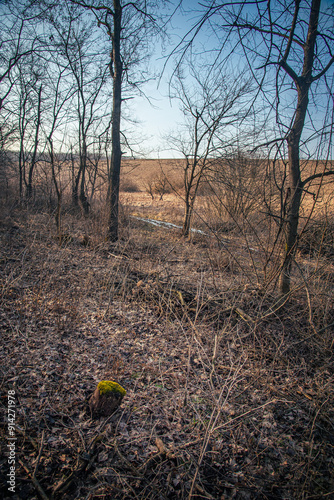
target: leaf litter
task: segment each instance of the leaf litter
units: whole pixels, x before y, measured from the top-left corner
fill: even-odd
[[[334,456],[333,369],[332,350],[320,339],[304,341],[298,332],[303,319],[301,298],[280,316],[253,323],[246,318],[253,317],[257,298],[226,268],[221,278],[213,277],[210,265],[199,273],[193,266],[193,248],[161,234],[123,241],[112,250],[103,244],[84,248],[75,242],[60,247],[51,237],[46,226],[36,214],[9,241],[5,230],[1,234],[1,305],[0,320],[2,341],[1,362],[1,404],[3,408],[1,479],[4,498],[166,499],[201,498],[260,498],[285,499],[330,497],[334,491]],[[128,391],[119,410],[108,419],[92,420],[87,401],[99,380],[115,380]],[[7,424],[6,420],[7,390],[14,390],[16,405],[16,494],[9,495],[7,482],[8,459],[6,452]],[[203,263],[207,251],[204,244],[197,246],[195,260]],[[236,304],[247,316],[236,314]]]

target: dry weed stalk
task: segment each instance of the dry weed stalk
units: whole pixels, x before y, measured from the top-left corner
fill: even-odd
[[[220,418],[222,411],[227,402],[231,392],[234,388],[239,376],[241,369],[244,365],[244,361],[238,360],[238,363],[232,363],[229,373],[225,380],[210,416],[209,422],[208,422],[200,451],[199,458],[197,462],[196,469],[191,484],[189,495],[189,500],[192,498],[194,489],[201,465],[208,447],[209,442],[212,438],[214,433],[218,427],[217,426],[218,419]]]

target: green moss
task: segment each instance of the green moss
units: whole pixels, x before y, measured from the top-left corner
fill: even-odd
[[[103,394],[107,394],[111,392],[115,392],[120,393],[123,398],[126,394],[126,390],[117,383],[113,381],[101,381],[97,386],[101,395]]]

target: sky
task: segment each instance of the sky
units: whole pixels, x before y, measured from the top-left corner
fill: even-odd
[[[161,43],[156,42],[149,65],[151,73],[160,73],[164,70],[160,78],[149,82],[142,86],[144,96],[132,94],[131,99],[123,103],[122,111],[125,118],[122,122],[122,130],[126,135],[133,147],[132,152],[136,157],[161,158],[174,158],[181,157],[180,153],[172,149],[167,137],[169,135],[177,136],[184,120],[178,101],[169,97],[169,82],[175,68],[175,59],[171,58],[165,63],[168,56],[183,39],[201,16],[203,12],[203,5],[200,0],[182,0],[182,10],[178,9],[167,29],[169,37],[169,43],[165,42],[163,52]],[[196,46],[205,49],[209,55],[211,49],[220,47],[222,32],[202,29],[196,36]],[[280,92],[281,105],[284,99],[289,98],[288,104],[283,110],[283,116],[286,108],[285,122],[289,122],[295,92],[290,86],[284,95]],[[313,125],[321,129],[321,122],[315,123],[321,116],[321,108],[315,109],[311,109]],[[275,121],[275,116],[271,116],[268,125],[265,129],[265,133],[278,133]],[[234,54],[232,62],[234,72],[237,72],[238,66],[245,59]],[[171,0],[169,4],[171,12],[179,4],[179,0]],[[266,96],[269,101],[272,94],[271,102],[275,102],[275,95],[272,93],[272,86]],[[123,151],[124,155],[130,156],[130,149],[124,146]],[[322,0],[325,5],[331,5],[334,0]],[[135,125],[126,121],[126,116],[136,121]],[[330,78],[334,80],[333,67]],[[205,52],[205,58],[209,57]]]
[[[138,121],[138,127],[130,127],[135,130],[135,142],[139,141],[139,144],[134,146],[135,151],[138,151],[138,156],[144,155],[153,158],[173,158],[181,156],[176,152],[170,149],[166,140],[166,136],[170,133],[175,132],[179,124],[182,123],[183,116],[176,101],[172,102],[168,96],[168,84],[167,77],[164,77],[157,89],[157,82],[152,82],[144,86],[144,91],[149,98],[151,102],[140,96],[136,97],[130,108],[135,114],[131,116]]]
[[[175,134],[183,120],[183,115],[179,108],[178,100],[171,100],[169,96],[169,83],[174,67],[173,60],[169,61],[160,78],[144,85],[142,89],[147,97],[151,100],[151,105],[146,98],[139,96],[132,101],[130,106],[131,112],[131,116],[139,121],[137,130],[139,138],[140,146],[137,148],[141,157],[143,153],[149,157],[154,158],[176,158],[181,156],[179,153],[171,149],[166,138],[171,132]],[[172,25],[168,30],[171,37],[171,42],[165,47],[163,52],[160,44],[156,44],[156,48],[150,60],[150,66],[153,72],[161,73],[163,69],[168,55],[191,27],[197,15],[193,6],[198,4],[192,0],[183,0],[183,12],[179,11],[173,16]],[[202,38],[202,34],[199,34],[199,42]]]
[[[200,1],[192,0],[182,0],[182,5],[173,16],[171,24],[168,28],[168,33],[170,37],[170,43],[164,47],[163,54],[158,43],[152,56],[150,62],[151,72],[163,72],[159,80],[150,82],[142,87],[143,92],[151,99],[151,105],[146,98],[138,96],[130,102],[131,117],[138,120],[137,134],[139,138],[138,156],[145,156],[153,158],[177,158],[182,157],[181,153],[172,149],[166,137],[171,134],[176,135],[184,122],[184,117],[180,109],[178,100],[169,98],[170,89],[169,82],[175,68],[175,58],[169,60],[165,68],[166,58],[181,41],[187,35],[193,26],[203,15],[203,6]],[[195,45],[209,51],[219,46],[218,38],[213,34],[212,30],[206,31],[204,26],[196,36]],[[171,0],[171,9],[174,10],[175,6],[179,4],[179,0]],[[236,68],[239,61],[235,61]]]

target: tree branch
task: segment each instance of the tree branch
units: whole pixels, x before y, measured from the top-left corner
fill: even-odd
[[[103,6],[98,6],[90,4],[87,4],[85,1],[81,0],[69,0],[74,4],[90,10],[94,11],[107,11],[109,14],[114,15],[114,13],[112,9],[110,7],[102,5]]]
[[[235,22],[231,25],[239,29],[247,29],[251,31],[255,31],[260,33],[265,34],[272,36],[277,36],[286,39],[290,40],[290,34],[289,36],[285,34],[278,31],[274,31],[271,29],[265,29],[258,27],[253,24],[249,23],[239,23]],[[292,42],[293,42],[297,44],[302,48],[304,48],[304,44],[296,38],[292,38],[290,44],[291,46]]]
[[[317,178],[321,178],[327,176],[334,175],[334,170],[330,170],[322,173],[314,174],[310,176],[303,181],[301,182],[301,186],[303,187],[307,184],[313,180]]]
[[[298,18],[299,9],[300,3],[301,0],[295,0],[295,10],[292,24],[290,32],[289,38],[285,52],[281,62],[286,62],[289,55],[293,40],[293,37],[295,30]]]
[[[328,70],[332,65],[334,62],[334,56],[332,56],[331,60],[329,62],[321,72],[317,75],[313,77],[311,81],[313,82],[321,78]]]

